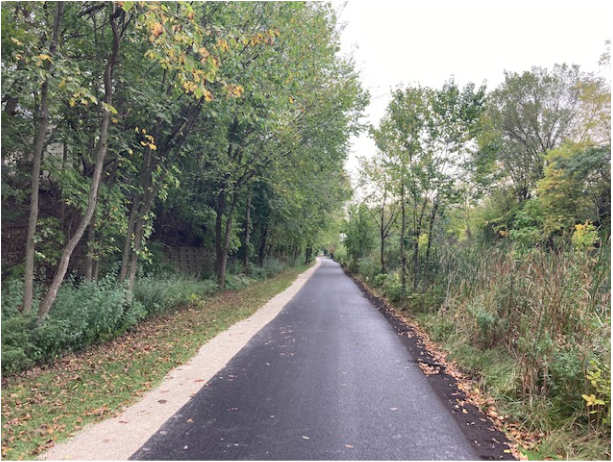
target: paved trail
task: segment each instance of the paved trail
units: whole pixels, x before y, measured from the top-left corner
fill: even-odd
[[[264,328],[177,413],[131,457],[136,460],[405,460],[474,460],[478,458],[449,412],[435,394],[427,380],[386,319],[369,302],[335,262],[322,258],[322,264],[277,317]]]

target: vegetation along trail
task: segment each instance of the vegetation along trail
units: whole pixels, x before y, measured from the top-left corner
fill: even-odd
[[[610,27],[601,35],[596,19],[610,17],[611,1],[593,0],[530,10],[537,26],[499,19],[524,10],[517,4],[473,9],[457,1],[432,9],[431,2],[378,2],[371,11],[370,2],[45,2],[1,2],[2,115],[1,313],[2,459],[36,458],[89,425],[121,413],[214,337],[256,311],[323,253],[322,265],[301,293],[217,375],[195,377],[189,389],[198,394],[180,412],[168,397],[156,396],[157,417],[119,458],[426,458],[521,457],[531,459],[607,460],[611,458],[611,132]],[[516,443],[505,450],[503,436],[489,431],[490,420]],[[132,418],[121,423],[125,436],[134,436]],[[346,47],[352,28],[359,30],[358,45]],[[492,45],[487,60],[477,43]],[[147,438],[170,418],[165,427],[147,444]],[[578,49],[593,64],[567,52]],[[363,293],[342,273],[341,268],[355,279]],[[437,78],[421,80],[423,70]],[[436,36],[445,47],[432,48]]]

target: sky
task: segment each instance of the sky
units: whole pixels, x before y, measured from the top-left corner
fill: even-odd
[[[471,81],[478,85],[485,83],[490,91],[504,81],[504,70],[522,73],[535,65],[551,69],[555,63],[579,64],[582,70],[590,72],[604,72],[597,63],[606,49],[605,41],[611,38],[613,30],[613,0],[378,0],[374,1],[350,0],[333,2],[344,28],[341,37],[342,54],[353,56],[364,87],[371,93],[371,105],[367,108],[365,121],[376,125],[384,114],[391,88],[413,84],[438,88],[453,76],[461,87]],[[352,152],[346,165],[353,177],[357,173],[357,156],[372,156],[376,150],[373,142],[365,135],[352,140]]]

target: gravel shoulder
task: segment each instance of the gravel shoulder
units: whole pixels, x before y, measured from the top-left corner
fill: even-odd
[[[137,450],[172,416],[244,347],[250,339],[279,314],[283,308],[302,287],[320,265],[319,259],[316,264],[298,277],[290,287],[274,297],[249,318],[239,322],[204,345],[191,360],[167,374],[160,385],[146,394],[139,402],[131,406],[118,416],[87,427],[74,437],[53,447],[42,456],[41,460],[127,460]]]

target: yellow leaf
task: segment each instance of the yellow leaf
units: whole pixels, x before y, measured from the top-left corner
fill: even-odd
[[[163,34],[164,30],[163,27],[161,23],[157,22],[158,23],[153,24],[152,29],[152,33],[154,37],[158,37]]]
[[[52,61],[49,55],[45,54],[40,54],[38,57],[39,59],[43,61],[46,60]]]

